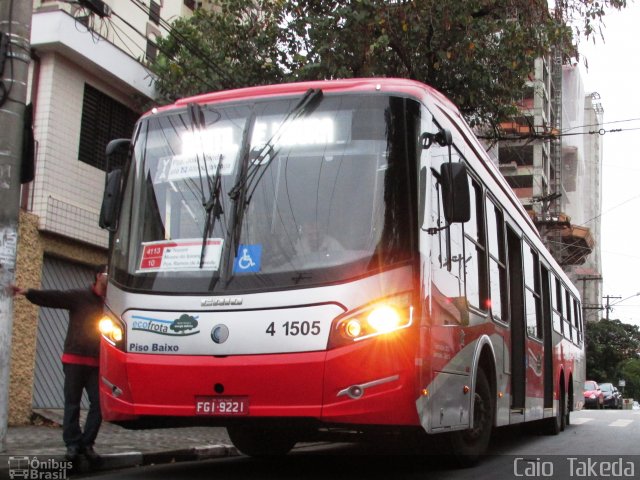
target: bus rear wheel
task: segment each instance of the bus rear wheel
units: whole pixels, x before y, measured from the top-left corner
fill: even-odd
[[[273,427],[245,426],[228,426],[227,431],[230,439],[234,446],[241,452],[246,455],[254,457],[259,457],[282,456],[287,454],[294,446],[297,442],[294,432],[286,429]]]
[[[490,441],[494,418],[494,399],[489,382],[484,371],[479,369],[476,380],[476,384],[473,401],[474,401],[473,410],[474,413],[473,424],[469,430],[450,433],[450,441],[453,455],[461,466],[471,466],[477,463],[482,455],[486,452]]]
[[[550,435],[557,435],[566,428],[567,410],[567,398],[563,387],[561,387],[560,392],[558,406],[555,417],[551,418],[548,418],[544,420],[547,424],[546,433]]]

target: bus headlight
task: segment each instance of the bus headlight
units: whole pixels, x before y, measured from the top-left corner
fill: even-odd
[[[375,308],[367,317],[367,322],[376,333],[386,333],[398,329],[403,323],[403,319],[396,308],[387,305],[383,305]]]
[[[99,320],[99,330],[104,339],[112,345],[124,351],[124,326],[121,321],[117,320],[111,315],[106,314]]]
[[[408,327],[412,324],[412,316],[413,310],[410,304],[409,295],[403,295],[376,302],[355,311],[349,312],[335,320],[330,337],[328,348],[333,348],[350,343],[364,340],[376,336],[389,334]]]

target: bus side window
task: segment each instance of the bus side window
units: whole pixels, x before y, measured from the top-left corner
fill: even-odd
[[[543,335],[541,311],[540,279],[538,254],[526,243],[524,250],[525,284],[525,301],[526,315],[527,331],[530,337],[541,339]]]
[[[431,236],[433,275],[434,322],[445,325],[468,324],[468,311],[465,290],[464,249],[464,243],[463,228],[461,223],[446,224],[444,216],[442,198],[442,188],[439,177],[440,165],[448,160],[448,148],[442,148],[435,145],[431,147],[431,200],[429,227],[435,228]],[[459,161],[459,156],[454,153],[452,161]]]
[[[469,177],[469,192],[471,217],[469,221],[464,224],[464,265],[467,297],[470,305],[482,310],[486,310],[488,306],[487,299],[486,247],[484,221],[484,211],[482,199],[482,188],[475,180]]]
[[[557,309],[560,319],[560,328],[559,332],[564,335],[566,329],[564,323],[564,299],[562,286],[559,280],[560,279],[556,279],[556,289]]]
[[[487,239],[489,259],[489,283],[490,303],[492,314],[494,318],[505,322],[509,322],[508,295],[508,288],[506,270],[506,256],[504,226],[504,222],[502,213],[494,204],[491,199],[487,198],[486,203],[487,231]]]
[[[575,332],[576,332],[575,337],[575,343],[579,345],[582,343],[582,335],[581,320],[579,304],[577,300],[573,299],[574,315],[573,313]]]
[[[465,296],[465,288],[464,284],[465,280],[464,235],[463,227],[461,223],[452,223],[446,228],[447,236],[447,249],[448,257],[446,263],[448,269],[453,276],[457,278],[461,288],[457,296]],[[453,161],[460,161],[459,157],[454,154]]]
[[[552,299],[552,308],[553,326],[555,331],[562,334],[562,322],[560,302],[560,296],[558,291],[559,287],[559,282],[557,278],[553,275],[551,275],[552,281],[551,289]]]
[[[433,235],[432,248],[432,254],[435,258],[434,262],[435,266],[442,268],[445,266],[447,256],[446,235],[446,230],[442,210],[442,191],[437,177],[433,173],[431,176],[431,210],[430,214],[429,225],[433,227],[438,231]],[[435,158],[433,158],[435,164]]]
[[[562,286],[563,308],[563,332],[566,339],[572,340],[572,336],[571,313],[570,306],[569,293]]]

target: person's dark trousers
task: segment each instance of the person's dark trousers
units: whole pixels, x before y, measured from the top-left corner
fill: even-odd
[[[63,425],[63,439],[67,447],[77,447],[80,452],[85,448],[92,447],[98,434],[102,419],[99,401],[99,368],[97,367],[65,363],[63,367],[65,376],[64,387],[64,395],[65,399]],[[83,388],[87,390],[90,406],[83,432],[80,427],[80,412]]]

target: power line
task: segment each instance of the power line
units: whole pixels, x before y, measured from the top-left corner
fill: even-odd
[[[142,32],[137,29],[129,22],[121,16],[114,11],[111,11],[113,15],[124,23],[132,30],[137,33],[143,38],[150,42],[160,50],[164,54],[169,58],[172,58],[172,56],[169,52],[165,50],[156,43],[151,40]],[[216,86],[212,84],[204,77],[198,72],[193,71],[189,74],[196,77],[211,89],[216,89]],[[113,22],[112,24],[115,29],[115,25]]]
[[[535,131],[531,131],[528,133],[518,134],[514,134],[510,136],[492,135],[477,135],[479,139],[499,141],[517,141],[528,140],[532,141],[537,140],[554,140],[563,137],[582,135],[598,135],[603,136],[608,133],[617,133],[631,131],[640,130],[640,126],[634,128],[620,129],[612,129],[608,130],[603,128],[586,132],[564,133],[550,131],[542,133],[536,133]]]
[[[613,210],[634,200],[638,198],[640,198],[640,194],[630,198],[612,207],[606,211],[602,212],[598,215],[586,221],[582,224],[581,225],[583,226],[590,222],[599,218],[603,215],[607,213],[609,213]]]
[[[200,47],[189,40],[183,35],[177,31],[174,27],[161,17],[158,17],[160,26],[171,36],[175,38],[179,45],[183,46],[214,71],[228,83],[232,85],[233,81],[228,75],[225,70],[212,61]],[[146,14],[151,14],[150,6],[143,5],[137,2],[133,2],[138,8]]]
[[[635,121],[640,121],[640,118],[632,118],[634,119],[619,120],[604,122],[599,122],[601,123],[583,125],[572,127],[568,129],[564,130],[561,131],[565,133],[578,128],[595,127],[599,127],[603,125],[615,124],[619,123],[623,123]]]

